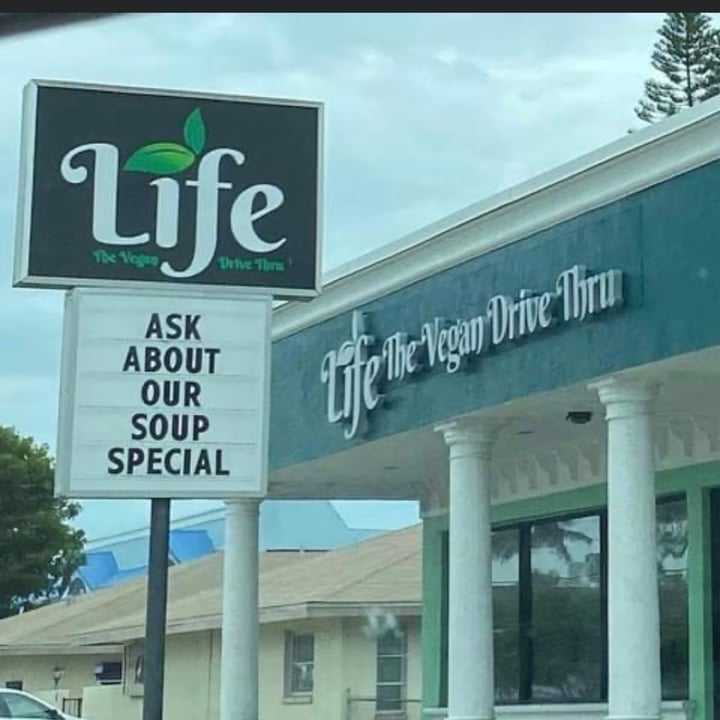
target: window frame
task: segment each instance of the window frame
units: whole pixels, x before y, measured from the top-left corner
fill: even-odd
[[[533,525],[548,522],[562,522],[585,517],[598,516],[600,523],[600,568],[601,638],[600,699],[594,700],[569,698],[562,700],[562,705],[575,705],[598,702],[605,703],[608,698],[608,550],[608,519],[607,506],[596,506],[561,512],[538,515],[492,524],[492,532],[515,529],[518,533],[519,552],[518,557],[518,613],[519,627],[518,650],[518,700],[495,702],[502,706],[545,705],[559,704],[555,699],[532,699],[532,628],[531,535]],[[447,706],[448,669],[447,619],[449,599],[449,574],[448,570],[449,548],[449,533],[446,529],[441,536],[441,551],[443,560],[440,608],[442,621],[441,650],[440,700],[442,705]],[[677,491],[655,496],[656,508],[664,503],[684,501],[687,509],[687,492]],[[688,699],[663,694],[662,701]]]
[[[96,682],[100,685],[118,685],[123,684],[123,661],[104,661],[97,663],[95,676]],[[101,667],[102,671],[98,674],[97,669]]]
[[[664,692],[661,686],[662,698],[663,701],[688,701],[690,692],[690,655],[689,650],[690,634],[689,602],[690,601],[689,586],[687,588],[686,623],[686,635],[687,641],[686,654],[688,665],[686,670],[687,686],[687,692],[684,696]],[[685,504],[686,515],[685,522],[688,533],[687,560],[689,560],[689,533],[688,502],[687,493],[683,492],[676,492],[657,497],[656,507],[662,504],[683,501]],[[660,607],[660,635],[659,639],[661,646],[661,660],[662,658],[662,604]],[[685,582],[688,583],[687,576],[689,569],[689,562],[685,569]]]
[[[299,698],[311,700],[314,692],[315,652],[315,634],[312,632],[299,632],[287,630],[284,636],[284,698]],[[305,666],[310,666],[311,680],[310,679],[311,690],[301,690],[293,688],[293,681],[295,676],[293,671],[295,667],[300,665]],[[309,661],[299,661],[295,660],[295,650],[297,639],[307,637],[311,638],[312,648],[312,659]]]
[[[375,640],[375,657],[376,673],[375,684],[375,710],[376,716],[392,715],[394,717],[405,712],[405,702],[407,694],[407,673],[408,651],[407,635],[404,627],[400,626],[395,630],[389,629]],[[400,659],[400,681],[380,681],[379,665],[382,659]],[[379,687],[400,687],[399,708],[380,708]],[[401,653],[397,654],[380,654],[380,644],[385,635],[391,633],[400,633]]]
[[[521,661],[524,665],[525,675],[520,677],[519,686],[519,698],[516,704],[522,705],[565,704],[569,705],[607,702],[607,669],[608,665],[607,646],[607,593],[602,590],[607,588],[607,562],[603,562],[603,557],[607,558],[607,512],[604,508],[599,510],[585,510],[524,520],[515,524],[521,527],[520,534],[520,555],[526,554],[526,574],[524,583],[521,566],[519,579],[520,627],[520,653]],[[586,518],[598,518],[598,542],[600,549],[600,584],[599,591],[600,613],[600,692],[596,698],[564,698],[558,704],[558,700],[532,697],[534,661],[533,639],[535,632],[533,609],[532,538],[532,530],[534,526],[552,522],[557,523]],[[523,639],[523,627],[527,633],[527,637]],[[528,612],[527,616],[523,619],[523,611]]]

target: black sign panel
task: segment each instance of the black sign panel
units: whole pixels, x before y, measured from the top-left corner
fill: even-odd
[[[269,292],[278,297],[313,297],[319,289],[319,255],[322,105],[317,103],[207,95],[129,88],[33,81],[25,87],[20,209],[14,285],[51,287],[101,285],[170,284],[200,287],[234,287]]]

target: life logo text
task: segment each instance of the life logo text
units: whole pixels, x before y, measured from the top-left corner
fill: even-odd
[[[195,213],[194,249],[190,263],[185,267],[174,267],[167,259],[160,264],[160,271],[169,278],[192,278],[206,270],[215,258],[218,241],[218,224],[228,221],[234,240],[249,253],[265,254],[275,251],[287,243],[287,237],[262,238],[255,227],[256,221],[281,207],[285,199],[284,191],[275,184],[261,183],[239,188],[220,178],[223,163],[239,166],[251,161],[240,149],[225,147],[214,148],[204,152],[207,139],[206,130],[200,108],[195,108],[184,122],[184,144],[168,141],[151,143],[138,148],[124,162],[122,171],[149,174],[148,191],[156,194],[155,227],[133,235],[121,235],[117,228],[119,175],[121,158],[118,147],[109,142],[93,142],[79,145],[68,150],[62,159],[60,173],[66,182],[76,185],[92,184],[92,236],[98,244],[112,246],[138,246],[153,243],[159,248],[172,249],[178,245],[181,203],[192,202],[187,189],[194,193]],[[220,191],[235,191],[228,219],[219,217]],[[185,172],[193,167],[197,168],[194,176],[182,181],[169,176]]]

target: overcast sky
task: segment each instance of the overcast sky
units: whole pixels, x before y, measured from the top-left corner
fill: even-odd
[[[655,13],[511,14],[297,14],[147,13],[0,40],[0,307],[5,347],[0,356],[0,421],[55,448],[63,292],[11,288],[22,86],[31,78],[145,86],[314,100],[325,102],[324,270],[328,270],[492,194],[623,136],[629,128],[644,126],[632,113],[646,78],[652,76],[649,59],[663,16]],[[80,523],[91,536],[132,528],[148,521],[148,503],[111,501],[86,501]],[[414,504],[337,504],[352,526],[398,526],[416,519]],[[176,513],[186,514],[217,503],[176,503]]]

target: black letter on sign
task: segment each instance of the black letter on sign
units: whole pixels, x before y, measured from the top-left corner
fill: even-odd
[[[215,374],[215,362],[217,355],[221,352],[219,348],[206,348],[205,351],[209,358],[209,363],[208,374]]]
[[[160,395],[160,386],[158,382],[154,380],[148,380],[142,385],[141,392],[141,398],[144,404],[150,406],[154,405],[159,401]]]
[[[193,406],[197,407],[201,406],[198,400],[201,389],[200,383],[193,381],[185,381],[184,390],[185,388],[184,406],[189,407]]]
[[[159,339],[163,339],[163,334],[161,322],[158,313],[153,313],[152,315],[146,331],[145,338],[148,339],[154,337]]]
[[[204,415],[194,415],[193,418],[193,423],[192,440],[197,441],[200,435],[209,429],[210,425],[209,419]]]
[[[194,315],[190,316],[186,315],[185,318],[185,335],[184,339],[191,339],[200,340],[202,339],[197,328],[197,325],[201,317],[200,315]]]
[[[162,469],[163,453],[162,448],[150,448],[148,452],[148,460],[147,473],[154,475],[162,475]]]
[[[178,455],[181,455],[181,450],[177,448],[173,448],[168,450],[165,456],[164,463],[165,470],[168,474],[173,475],[179,475],[181,471],[175,466],[171,464],[171,458]]]
[[[194,469],[193,475],[197,476],[202,474],[207,475],[213,474],[207,449],[201,449]]]
[[[167,316],[166,321],[168,328],[173,332],[166,335],[166,339],[180,339],[182,332],[182,315],[175,313],[173,313]]]
[[[162,368],[162,362],[160,348],[153,346],[145,346],[144,361],[144,372],[156,372]]]
[[[123,472],[124,465],[122,460],[123,448],[119,447],[114,447],[109,450],[108,455],[108,459],[111,464],[108,468],[108,473],[112,475],[118,474]]]
[[[147,413],[134,413],[131,419],[131,423],[134,429],[130,436],[134,440],[142,440],[146,437],[147,431],[143,423],[143,422],[147,420]]]
[[[128,462],[127,464],[128,474],[132,475],[135,468],[141,466],[145,459],[145,453],[142,448],[130,447],[128,451]]]
[[[223,462],[222,464],[223,457],[223,453],[222,449],[216,449],[215,453],[216,461],[216,474],[220,476],[230,474],[228,470],[223,468]]]
[[[132,345],[128,350],[125,361],[122,370],[124,373],[130,369],[138,373],[141,369],[136,346]]]

